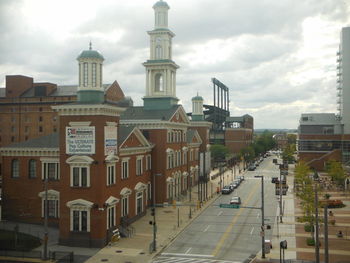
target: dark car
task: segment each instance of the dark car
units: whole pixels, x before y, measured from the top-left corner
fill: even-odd
[[[244,176],[240,176],[237,178],[239,178],[241,182],[245,180]]]
[[[221,191],[222,194],[229,194],[233,191],[232,190],[230,186],[224,186]]]
[[[251,164],[248,168],[249,171],[254,171],[256,168],[257,167],[253,164]]]
[[[271,183],[275,183],[279,181],[278,177],[272,177],[271,182]]]

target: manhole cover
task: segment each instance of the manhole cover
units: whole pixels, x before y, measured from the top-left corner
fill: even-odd
[[[173,211],[169,210],[166,210],[162,212],[166,213],[173,213]]]
[[[114,252],[118,253],[122,253],[124,251],[120,250],[117,250]]]
[[[107,262],[109,260],[107,259],[101,259],[101,262]]]
[[[141,253],[138,253],[142,255],[146,253],[144,252],[140,252]]]

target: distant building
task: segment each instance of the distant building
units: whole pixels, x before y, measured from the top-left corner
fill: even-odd
[[[297,143],[299,159],[307,161],[310,166],[319,169],[323,169],[326,161],[330,159],[334,159],[340,161],[345,165],[349,165],[350,159],[350,106],[348,102],[350,98],[350,27],[345,27],[341,29],[339,50],[337,53],[337,94],[338,114],[330,113],[318,113],[302,114],[299,124]]]
[[[58,130],[58,116],[56,112],[52,110],[51,106],[71,103],[77,100],[77,92],[78,86],[58,86],[52,83],[37,83],[30,77],[18,75],[6,76],[6,88],[0,88],[0,119],[1,123],[0,132],[0,147],[6,146],[12,143],[24,141],[41,136],[48,135]],[[124,94],[116,81],[112,84],[103,84],[105,100],[122,104],[132,105],[130,98],[125,98]]]
[[[288,138],[286,133],[278,133],[280,134],[275,134],[273,135],[273,139],[276,141],[277,145],[278,148],[283,150],[284,149],[285,149],[288,144]]]

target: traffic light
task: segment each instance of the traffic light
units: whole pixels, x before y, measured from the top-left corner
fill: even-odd
[[[151,216],[155,216],[155,208],[151,208]]]

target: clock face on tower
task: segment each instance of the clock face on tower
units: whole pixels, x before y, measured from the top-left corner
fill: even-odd
[[[156,38],[156,43],[159,44],[161,42],[161,38],[159,37]]]

